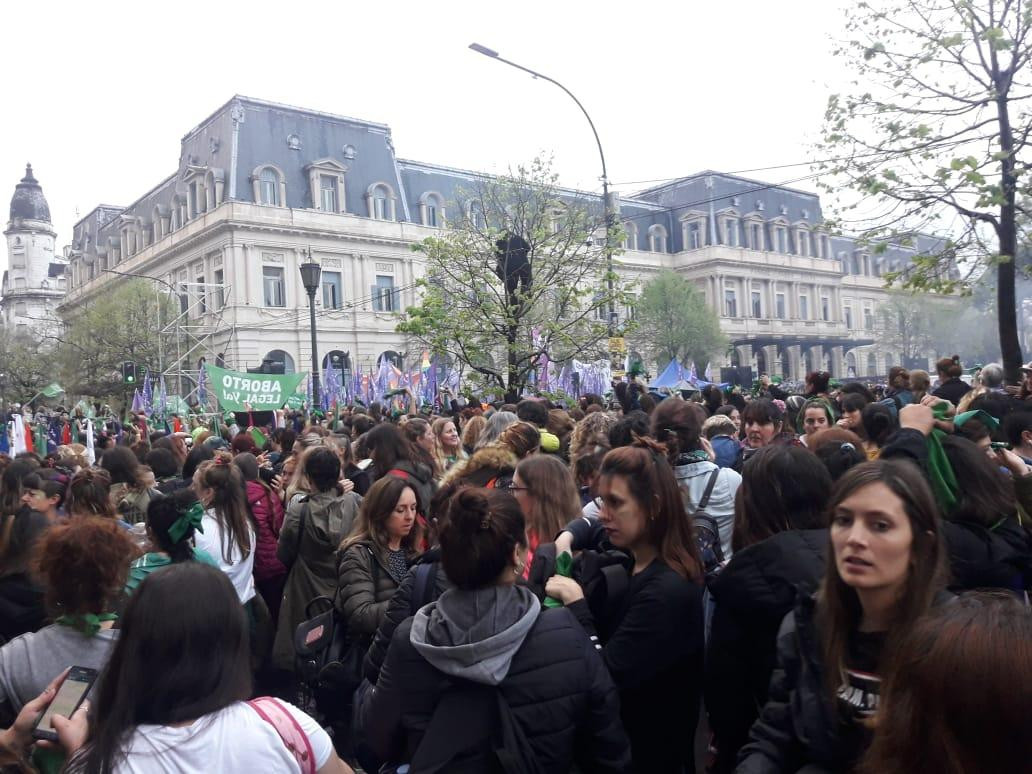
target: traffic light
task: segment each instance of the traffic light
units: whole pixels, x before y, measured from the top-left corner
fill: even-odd
[[[122,363],[122,370],[123,382],[128,385],[135,385],[136,381],[136,368],[135,363],[128,361]]]

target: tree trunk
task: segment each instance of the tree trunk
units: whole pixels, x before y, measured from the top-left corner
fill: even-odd
[[[999,252],[997,299],[998,329],[1001,355],[1007,383],[1016,385],[1020,382],[1022,359],[1020,341],[1018,337],[1015,286],[1016,268],[1016,213],[1015,204],[1016,188],[1015,167],[1013,155],[1013,134],[1009,118],[1008,103],[1005,90],[1001,88],[1003,76],[996,76],[997,90],[1001,96],[996,98],[1000,131],[1001,152],[1007,152],[1001,163],[1001,180],[1003,197],[998,228]]]

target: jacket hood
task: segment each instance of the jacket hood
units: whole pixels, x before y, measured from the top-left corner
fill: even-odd
[[[480,471],[489,469],[505,474],[510,474],[514,471],[518,461],[515,455],[509,450],[496,446],[487,446],[478,450],[466,461],[452,466],[445,475],[442,484],[452,481],[469,477]]]
[[[411,644],[430,664],[445,674],[485,685],[498,685],[506,678],[513,658],[537,620],[541,608],[538,600],[525,586],[491,586],[473,591],[449,589],[435,602],[420,609],[414,617],[410,635]]]

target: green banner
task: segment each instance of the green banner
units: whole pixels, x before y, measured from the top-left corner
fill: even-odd
[[[295,393],[292,395],[288,396],[285,403],[286,407],[292,410],[300,410],[305,402],[306,400],[306,395],[299,393]]]
[[[308,374],[302,373],[283,375],[242,373],[205,365],[211,389],[215,394],[221,408],[228,411],[273,410],[281,408]]]

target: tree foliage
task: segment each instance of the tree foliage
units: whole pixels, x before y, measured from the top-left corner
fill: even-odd
[[[46,343],[37,336],[15,330],[8,326],[0,326],[0,395],[8,405],[13,402],[27,402],[45,386],[55,380],[51,352]]]
[[[161,365],[168,366],[174,342],[172,335],[163,331],[178,312],[175,301],[164,294],[156,294],[153,285],[143,280],[131,280],[85,302],[76,316],[67,320],[64,330],[57,334],[57,360],[65,388],[69,393],[104,400],[126,397],[120,369],[121,362],[131,361],[157,375]]]
[[[898,240],[916,246],[919,253],[905,272],[888,272],[886,279],[912,289],[957,290],[992,266],[996,273],[999,342],[1008,379],[1016,381],[1021,360],[1015,313],[1015,257],[1018,243],[1018,213],[1027,214],[1028,166],[1024,158],[1032,124],[1029,120],[1032,7],[1027,0],[871,0],[848,8],[847,39],[836,53],[851,60],[857,75],[850,93],[830,96],[819,151],[828,160],[818,166],[831,172],[828,189],[847,185],[865,197],[853,206],[867,210],[854,226],[862,224],[868,237]],[[914,235],[936,232],[949,235],[933,244]]]
[[[704,296],[692,282],[671,270],[664,270],[642,287],[635,309],[636,330],[631,339],[662,369],[671,359],[688,360],[704,363],[727,348],[727,338],[721,333],[717,316],[708,306]]]
[[[607,271],[605,228],[599,202],[562,191],[548,161],[538,159],[501,177],[480,179],[448,206],[449,226],[438,236],[430,237],[414,247],[426,257],[426,277],[421,283],[421,303],[408,309],[398,329],[432,352],[452,357],[487,386],[515,395],[525,388],[545,355],[554,362],[605,357],[608,335],[607,324],[609,303],[624,305],[629,298],[616,277]],[[516,234],[529,244],[530,281],[508,290],[499,270],[495,241]],[[618,229],[613,227],[612,244],[618,243]],[[608,291],[610,278],[615,289]]]

